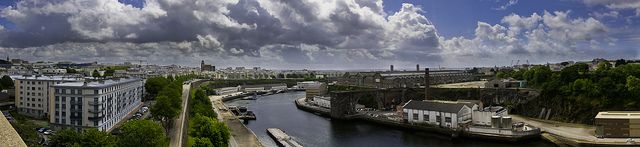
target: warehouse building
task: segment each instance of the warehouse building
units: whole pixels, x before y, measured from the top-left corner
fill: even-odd
[[[597,137],[612,138],[621,138],[640,137],[640,111],[609,111],[607,112],[600,112],[596,115],[595,120],[596,129],[595,133]]]

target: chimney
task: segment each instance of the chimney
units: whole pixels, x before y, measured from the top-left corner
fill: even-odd
[[[390,65],[390,71],[394,71],[394,66],[392,65]]]
[[[420,67],[419,64],[416,64],[416,70],[419,71],[420,71]]]
[[[425,68],[425,78],[424,76],[425,82],[425,100],[431,100],[432,98],[431,99],[430,86],[430,81],[429,68]]]

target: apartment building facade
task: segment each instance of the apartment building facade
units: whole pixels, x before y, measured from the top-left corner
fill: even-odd
[[[126,115],[130,113],[140,106],[144,93],[144,80],[140,78],[123,78],[121,79],[114,79],[85,82],[80,82],[64,83],[53,85],[50,89],[50,93],[55,93],[51,95],[49,103],[51,112],[49,116],[50,123],[59,128],[70,128],[79,130],[85,128],[96,128],[102,131],[110,131],[118,123],[124,119]]]
[[[25,115],[38,118],[47,118],[49,111],[49,97],[52,93],[48,90],[50,86],[57,84],[82,81],[82,78],[59,76],[47,76],[33,75],[31,76],[13,76],[14,81],[15,93],[15,104],[19,113]]]

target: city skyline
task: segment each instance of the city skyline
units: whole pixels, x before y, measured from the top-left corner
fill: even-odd
[[[637,23],[640,17],[640,2],[628,0],[615,1],[573,0],[560,1],[488,0],[467,2],[426,0],[399,1],[383,0],[369,1],[365,0],[331,1],[310,0],[292,1],[248,0],[229,1],[123,0],[114,1],[102,0],[93,1],[71,0],[41,1],[32,0],[10,0],[0,2],[0,54],[32,61],[58,61],[118,63],[135,60],[144,60],[149,64],[198,66],[201,60],[218,67],[253,66],[276,69],[385,69],[390,65],[410,69],[417,64],[426,67],[508,66],[513,60],[527,61],[538,64],[568,61],[583,61],[595,58],[616,59],[637,59],[640,27]]]

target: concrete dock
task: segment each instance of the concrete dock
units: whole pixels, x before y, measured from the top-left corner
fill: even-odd
[[[299,143],[292,139],[291,136],[288,135],[281,130],[277,128],[269,128],[267,129],[266,129],[268,134],[270,135],[279,146],[286,147],[303,147]]]
[[[223,96],[209,96],[209,97],[213,104],[214,110],[218,115],[218,120],[224,122],[229,127],[231,135],[230,137],[229,144],[230,147],[261,147],[263,146],[259,141],[256,135],[247,127],[232,113],[222,101]]]

